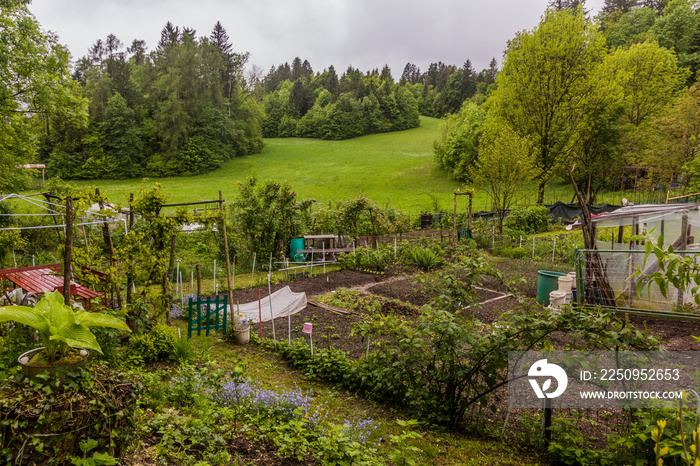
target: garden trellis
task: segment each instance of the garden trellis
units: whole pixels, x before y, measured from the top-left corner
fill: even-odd
[[[12,213],[2,213],[0,216],[15,217],[33,217],[38,216],[43,217],[50,216],[55,220],[55,225],[36,225],[13,227],[1,227],[0,231],[16,231],[55,228],[63,228],[65,236],[64,249],[63,273],[64,277],[63,289],[64,301],[70,302],[70,287],[72,279],[72,245],[73,227],[80,226],[102,225],[106,229],[109,223],[122,221],[122,219],[116,219],[99,212],[92,212],[86,217],[80,217],[81,221],[74,223],[73,200],[71,196],[66,196],[64,205],[48,201],[50,194],[46,193],[25,196],[13,193],[0,197],[0,203],[16,200],[30,204],[39,209],[39,212],[18,214]],[[44,195],[48,200],[33,199],[38,195]],[[56,221],[57,217],[63,218],[63,224]],[[124,228],[127,232],[126,220],[124,218]],[[58,210],[63,208],[65,212]],[[96,221],[93,216],[97,217]]]
[[[64,205],[32,198],[37,195],[29,196],[25,196],[13,193],[0,197],[0,203],[12,200],[19,200],[30,204],[40,209],[40,212],[32,213],[9,213],[0,213],[0,217],[44,217],[49,216],[66,218],[66,213],[56,209],[66,209]],[[119,218],[112,218],[111,216],[97,212],[91,211],[88,216],[81,217],[82,221],[71,224],[74,226],[80,226],[103,225],[107,223],[122,222],[126,232],[127,228],[126,220]],[[66,231],[66,221],[60,224],[11,227],[1,227],[0,231],[25,230],[53,228],[63,228],[64,232]]]

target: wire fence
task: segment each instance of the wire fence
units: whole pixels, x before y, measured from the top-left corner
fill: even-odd
[[[694,284],[682,290],[669,285],[667,293],[665,297],[657,285],[644,277],[632,277],[636,270],[641,270],[646,275],[659,270],[655,256],[651,255],[646,262],[643,246],[620,245],[620,249],[598,250],[578,250],[576,254],[576,267],[580,289],[585,291],[579,293],[581,304],[611,306],[621,309],[686,313],[697,314],[697,309],[694,305],[694,297],[690,290]],[[683,256],[692,256],[697,260],[700,256],[700,251],[674,251]]]

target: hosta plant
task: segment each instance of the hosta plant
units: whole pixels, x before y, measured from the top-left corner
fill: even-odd
[[[12,321],[29,326],[37,330],[44,349],[46,360],[51,364],[67,355],[70,347],[78,347],[103,353],[90,327],[108,327],[129,332],[130,330],[124,322],[112,316],[80,310],[76,311],[64,303],[63,296],[56,291],[47,294],[37,304],[35,308],[16,306],[0,307],[0,322]]]

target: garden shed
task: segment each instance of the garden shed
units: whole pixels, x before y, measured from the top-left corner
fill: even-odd
[[[592,217],[591,221],[597,232],[604,228],[613,228],[609,239],[597,234],[596,250],[578,250],[576,261],[579,274],[579,286],[586,291],[579,294],[585,304],[601,304],[627,309],[670,312],[694,303],[694,299],[688,289],[681,290],[671,287],[666,297],[662,295],[658,287],[643,278],[635,278],[631,276],[638,268],[647,274],[659,270],[655,256],[651,255],[645,263],[644,240],[622,241],[626,234],[645,235],[656,244],[662,239],[660,246],[666,248],[672,244],[676,253],[694,255],[700,254],[700,243],[696,243],[693,233],[700,230],[700,204],[696,203],[680,204],[655,204],[633,205]],[[636,291],[639,280],[645,280],[639,295]]]

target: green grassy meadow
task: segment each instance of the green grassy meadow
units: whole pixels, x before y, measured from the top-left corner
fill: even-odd
[[[187,202],[218,199],[220,189],[225,200],[232,200],[237,194],[237,183],[249,176],[288,182],[301,198],[312,198],[321,203],[343,201],[363,193],[384,207],[391,206],[412,213],[441,210],[452,211],[453,192],[462,185],[439,167],[433,157],[433,142],[438,136],[439,119],[421,116],[419,128],[404,131],[371,135],[340,141],[329,141],[301,138],[266,138],[264,150],[259,154],[235,158],[219,169],[206,174],[188,177],[153,178],[120,180],[83,180],[75,183],[83,187],[98,187],[114,203],[127,203],[130,193],[137,194],[140,188],[151,188],[155,182],[160,183],[172,202]],[[546,187],[545,204],[557,201],[571,202],[573,190],[569,185],[552,182]],[[536,187],[533,183],[516,197],[515,204],[530,205],[536,203]],[[473,203],[474,210],[491,210],[487,192],[478,188]],[[459,210],[466,209],[466,198],[459,201]],[[619,202],[620,195],[600,201]]]
[[[76,182],[81,186],[97,186],[114,202],[126,202],[130,193],[137,193],[140,187],[149,187],[155,182],[160,183],[173,202],[218,199],[219,189],[228,201],[237,194],[236,183],[249,176],[288,182],[302,198],[315,198],[318,202],[339,201],[356,196],[363,192],[382,206],[389,205],[413,212],[433,206],[429,193],[438,197],[443,208],[451,205],[452,193],[460,184],[447,176],[433,160],[432,145],[437,135],[439,119],[421,117],[421,127],[400,132],[378,134],[340,141],[328,141],[298,138],[266,139],[262,153],[233,159],[216,171],[203,175],[184,177],[119,180],[91,180]]]

